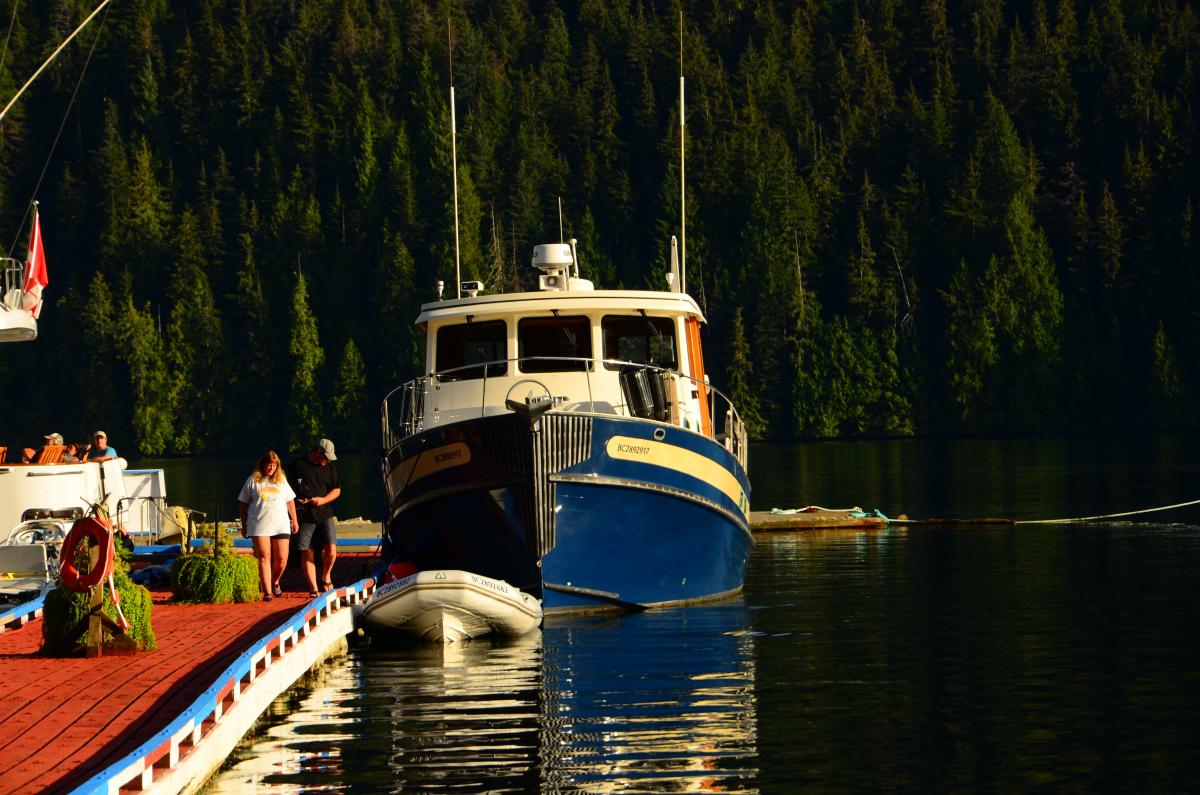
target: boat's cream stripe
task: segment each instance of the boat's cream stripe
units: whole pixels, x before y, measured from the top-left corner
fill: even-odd
[[[389,481],[393,494],[397,494],[408,485],[423,478],[449,468],[466,464],[471,460],[471,450],[465,443],[457,442],[424,451],[396,466],[389,475]]]
[[[704,456],[681,447],[651,440],[619,436],[614,436],[607,442],[606,451],[611,458],[654,465],[674,470],[711,484],[727,495],[748,518],[749,512],[748,499],[737,478],[723,466]]]
[[[457,442],[422,452],[413,473],[411,480],[415,481],[449,468],[466,464],[471,460],[471,450],[465,443]]]

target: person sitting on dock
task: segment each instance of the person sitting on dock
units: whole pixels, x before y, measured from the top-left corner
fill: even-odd
[[[118,458],[117,450],[107,445],[107,434],[102,430],[97,430],[93,436],[93,443],[92,448],[87,457],[88,461],[103,461]]]

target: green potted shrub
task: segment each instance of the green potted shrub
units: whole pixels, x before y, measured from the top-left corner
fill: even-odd
[[[171,565],[172,589],[176,600],[184,602],[206,603],[256,602],[261,599],[256,560],[249,556],[239,554],[235,551],[231,534],[214,525],[212,543],[199,550],[180,555]]]

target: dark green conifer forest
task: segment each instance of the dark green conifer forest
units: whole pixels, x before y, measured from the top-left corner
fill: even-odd
[[[55,430],[78,439],[103,426],[123,454],[182,454],[300,444],[318,430],[347,448],[376,449],[378,401],[418,371],[422,345],[411,324],[439,278],[454,285],[454,246],[448,94],[451,52],[456,93],[463,275],[494,288],[532,282],[531,246],[559,239],[558,197],[567,236],[580,239],[581,270],[601,287],[662,287],[671,234],[679,234],[679,18],[683,12],[686,109],[688,286],[707,314],[707,359],[714,383],[731,389],[758,439],[926,434],[1012,434],[1196,427],[1200,364],[1200,222],[1197,218],[1200,14],[1184,0],[918,1],[602,0],[115,0],[22,97],[0,127],[0,229],[23,260],[32,198],[39,199],[51,282],[37,340],[0,349],[5,444],[15,447]],[[5,101],[94,7],[92,0],[4,1],[0,97]]]

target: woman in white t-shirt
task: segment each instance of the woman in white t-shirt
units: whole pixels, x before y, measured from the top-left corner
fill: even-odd
[[[267,451],[260,458],[253,474],[247,479],[238,496],[242,535],[252,539],[254,554],[259,561],[260,577],[265,601],[282,594],[280,582],[288,556],[290,535],[298,531],[298,521],[294,501],[296,496],[285,476],[278,455],[273,451]]]

